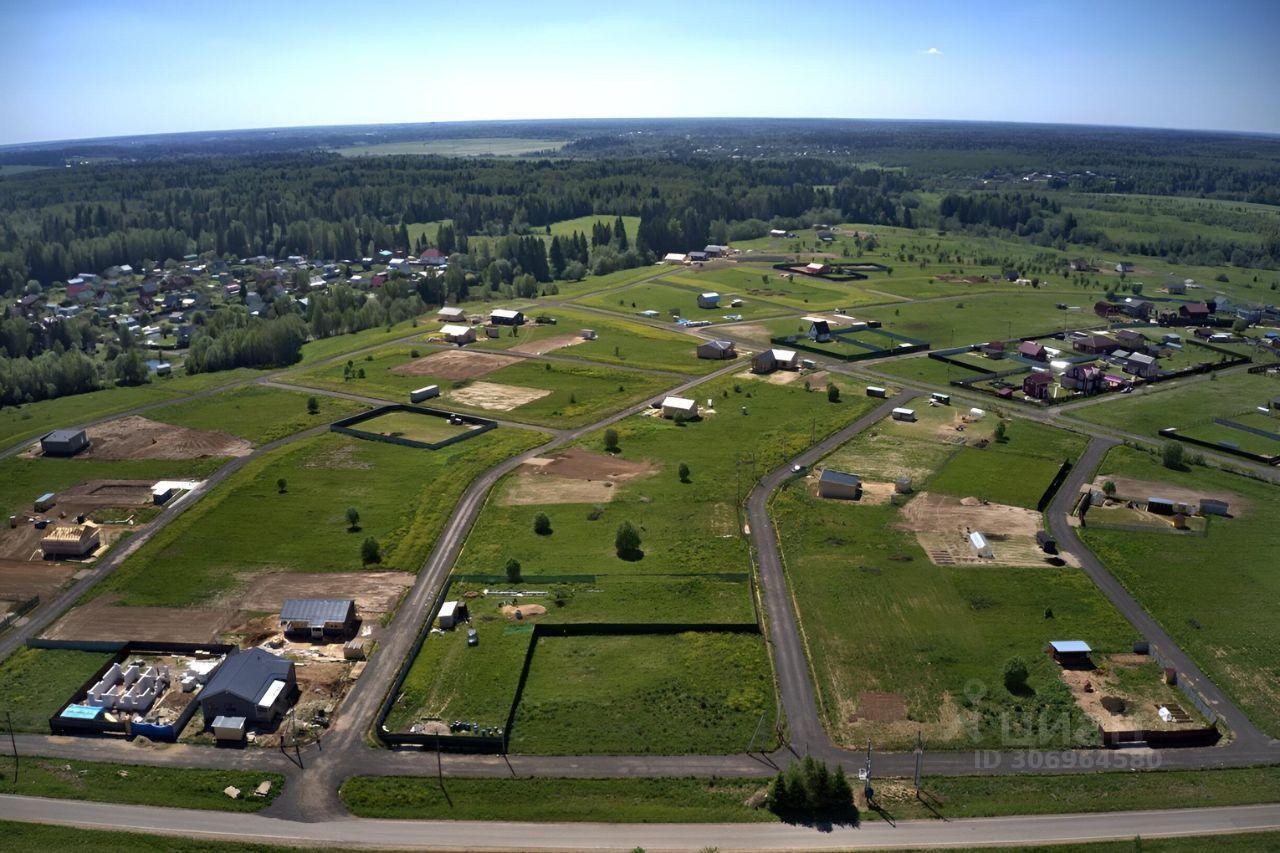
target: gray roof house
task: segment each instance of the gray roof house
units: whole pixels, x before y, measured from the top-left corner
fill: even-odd
[[[90,442],[84,429],[60,429],[49,432],[40,439],[42,454],[53,456],[72,456],[89,447]]]
[[[820,497],[856,500],[861,496],[861,479],[856,475],[831,469],[824,469],[819,478],[818,489]]]
[[[355,602],[350,599],[286,599],[281,606],[280,624],[286,634],[320,640],[326,637],[337,637],[344,638],[354,633],[357,623]]]
[[[294,700],[297,690],[294,663],[256,648],[228,656],[213,674],[199,696],[202,712],[207,726],[217,717],[243,717],[252,725],[271,725],[281,717]]]
[[[733,341],[721,340],[711,340],[698,345],[696,351],[698,359],[730,359],[736,357],[736,349]]]

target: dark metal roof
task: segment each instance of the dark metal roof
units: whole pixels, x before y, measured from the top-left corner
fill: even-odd
[[[58,442],[71,442],[76,440],[83,436],[85,431],[82,429],[57,429],[46,434],[43,438],[43,440]]]
[[[700,346],[722,351],[733,350],[735,345],[732,341],[720,340],[713,340],[711,341],[707,341],[700,345]]]
[[[250,702],[256,703],[274,680],[287,680],[293,669],[293,663],[256,648],[227,657],[214,673],[201,693],[201,698],[211,697],[220,693],[229,693]]]
[[[313,627],[323,628],[326,623],[344,623],[355,606],[351,599],[286,599],[281,606],[280,622],[306,622]]]
[[[825,468],[820,475],[820,481],[842,485],[856,486],[860,485],[860,478],[856,475]]]

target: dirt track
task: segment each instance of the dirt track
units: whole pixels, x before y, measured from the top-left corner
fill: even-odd
[[[172,459],[177,460],[211,456],[224,457],[247,456],[253,448],[250,442],[225,432],[191,429],[158,422],[139,416],[127,416],[89,427],[87,433],[91,443],[90,448],[75,457],[111,460],[147,459]],[[32,455],[40,453],[37,448]]]
[[[454,381],[477,378],[517,362],[519,358],[490,353],[458,349],[432,353],[416,360],[391,368],[391,373],[406,376],[425,376]]]

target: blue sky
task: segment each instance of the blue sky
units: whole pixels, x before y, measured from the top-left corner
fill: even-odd
[[[329,124],[496,119],[655,116],[795,116],[996,120],[1108,124],[1280,132],[1280,0],[1199,0],[868,2],[854,0],[637,3],[521,0],[387,2],[122,0],[0,0],[0,31],[10,35],[0,56],[0,144],[135,133]]]

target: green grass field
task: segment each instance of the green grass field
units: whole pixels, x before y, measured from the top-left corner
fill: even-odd
[[[514,724],[510,749],[514,752],[566,754],[685,753],[729,753],[745,750],[758,724],[765,750],[773,746],[774,698],[772,676],[765,646],[759,636],[710,633],[690,633],[675,635],[548,637],[539,640]]]
[[[203,479],[227,462],[224,458],[204,457],[182,460],[103,460],[84,458],[29,457],[18,455],[0,461],[0,511],[5,515],[31,511],[35,498],[47,492],[57,492],[90,480],[108,479],[135,480],[184,479]]]
[[[1252,411],[1280,394],[1280,380],[1264,375],[1251,375],[1241,370],[1211,380],[1205,376],[1176,381],[1165,386],[1157,385],[1123,397],[1117,396],[1104,402],[1074,408],[1065,413],[1071,418],[1143,435],[1155,436],[1161,428],[1174,427],[1186,431],[1211,424],[1214,417],[1229,417]],[[1275,424],[1280,428],[1280,419]]]
[[[677,277],[642,283],[606,293],[597,293],[578,298],[576,302],[625,315],[634,315],[646,310],[659,311],[659,319],[669,321],[675,316],[693,320],[708,320],[714,323],[724,322],[724,316],[739,315],[745,320],[788,313],[792,308],[743,294],[716,290],[721,293],[720,308],[700,308],[697,304],[697,297],[704,289],[698,281],[691,281]],[[740,295],[744,303],[737,307],[730,307],[730,300]]]
[[[1082,528],[1083,540],[1211,678],[1232,697],[1261,729],[1280,736],[1280,667],[1270,642],[1280,629],[1280,621],[1272,604],[1280,593],[1280,577],[1273,570],[1272,552],[1280,513],[1273,486],[1213,469],[1196,466],[1182,473],[1164,468],[1151,455],[1120,446],[1110,451],[1099,471],[1105,475],[1125,476],[1187,488],[1224,491],[1238,496],[1232,503],[1233,519],[1214,518],[1206,537],[1181,536],[1173,548],[1164,534]]]
[[[841,403],[830,403],[820,387],[806,393],[799,380],[787,386],[756,379],[731,377],[715,379],[689,392],[702,406],[708,398],[715,401],[716,413],[684,425],[649,416],[632,416],[613,427],[619,435],[619,459],[651,465],[652,473],[616,483],[611,500],[597,504],[546,502],[538,508],[549,514],[555,533],[540,537],[531,530],[533,507],[505,505],[502,496],[518,485],[519,471],[503,480],[477,520],[456,566],[459,572],[499,573],[509,556],[519,559],[528,574],[560,574],[566,571],[644,573],[747,571],[749,565],[734,503],[735,493],[744,498],[753,480],[807,447],[812,436],[820,439],[873,407],[876,401],[856,395],[848,385]],[[614,531],[624,521],[631,521],[641,532],[644,558],[633,563],[619,559],[614,550]],[[578,446],[592,452],[603,453],[603,432],[586,436]],[[677,469],[682,461],[690,467],[690,483],[680,483]]]
[[[260,445],[365,410],[365,405],[320,394],[314,397],[318,406],[316,414],[308,413],[308,394],[252,385],[248,385],[214,395],[180,402],[151,411],[147,415],[152,419],[190,428],[226,431]]]
[[[450,597],[460,599],[472,592],[480,596],[468,600],[472,628],[478,633],[479,645],[468,646],[462,630],[428,635],[412,666],[386,725],[393,731],[406,731],[415,721],[437,718],[447,721],[462,719],[488,726],[503,726],[517,687],[516,681],[531,638],[532,620],[553,623],[611,622],[638,623],[662,621],[677,611],[682,621],[721,623],[747,623],[755,620],[747,580],[686,576],[608,575],[586,582],[545,581],[530,575],[518,588],[549,591],[551,595],[531,597],[520,602],[547,607],[546,615],[516,622],[501,612],[501,606],[511,602],[511,596],[481,595],[484,587],[513,588],[505,579],[494,578],[492,582],[455,582]]]
[[[579,340],[571,345],[548,351],[550,355],[627,367],[695,374],[709,372],[719,366],[714,362],[697,359],[695,353],[699,339],[688,335],[636,322],[630,322],[598,313],[554,307],[537,313],[557,318],[557,324],[530,324],[520,328],[518,336],[507,335],[496,339],[481,337],[473,347],[488,350],[505,350],[517,345],[526,346],[535,342],[578,334],[583,328],[597,331],[597,340]]]
[[[859,309],[857,316],[880,320],[886,330],[927,341],[935,349],[995,339],[1015,338],[1022,335],[1041,334],[1059,330],[1097,327],[1102,324],[1092,312],[1061,311],[1054,306],[1065,299],[1059,294],[1021,290],[1006,293],[979,295]]]
[[[451,425],[447,418],[404,411],[393,411],[356,424],[354,428],[369,432],[427,443],[436,443],[470,431],[471,427],[467,425]]]
[[[49,733],[48,721],[72,696],[75,691],[111,658],[109,654],[64,650],[37,649],[24,647],[17,650],[0,664],[0,710],[12,715],[12,726],[18,731]]]
[[[372,535],[381,545],[382,562],[374,568],[416,572],[461,493],[474,476],[512,454],[538,444],[544,437],[522,429],[499,429],[435,452],[327,433],[295,443],[255,459],[159,533],[98,587],[99,592],[118,593],[126,604],[186,606],[209,600],[255,571],[353,571],[361,568],[361,542]],[[349,532],[345,516],[347,506],[359,509],[361,530]],[[276,484],[281,477],[287,481],[287,492],[279,494]]]
[[[449,157],[491,157],[518,156],[557,151],[565,145],[567,140],[497,137],[493,138],[470,138],[444,139],[414,142],[393,142],[363,145],[352,145],[333,149],[335,153],[348,157],[373,156],[431,155]]]
[[[996,441],[981,449],[968,445],[951,457],[929,484],[930,491],[962,497],[972,496],[993,502],[1034,509],[1064,461],[1074,461],[1084,449],[1086,441],[1084,436],[1029,421],[1017,419],[1006,423],[1005,441]]]
[[[361,817],[399,819],[628,822],[774,822],[779,819],[770,812],[745,805],[751,795],[764,789],[766,780],[722,778],[708,780],[687,778],[561,779],[539,778],[501,779],[445,779],[444,792],[436,778],[392,777],[352,777],[342,786],[341,795],[351,812]],[[1280,796],[1280,772],[1275,767],[1200,771],[1099,772],[1086,774],[923,777],[922,786],[936,812],[909,795],[886,800],[893,820],[1005,816],[1015,814],[1055,814],[1223,806],[1271,802]],[[887,794],[903,792],[909,782],[885,778],[876,786]],[[880,818],[876,812],[864,809],[859,816],[867,821]]]
[[[422,317],[400,322],[389,327],[376,327],[349,334],[337,335],[307,342],[302,348],[302,356],[297,366],[304,367],[359,350],[378,346],[392,341],[411,338],[429,323],[428,314]]]
[[[800,275],[787,279],[769,265],[740,264],[732,267],[710,269],[694,267],[686,268],[671,276],[669,280],[697,287],[699,291],[710,290],[741,296],[745,300],[759,299],[804,310],[819,310],[882,301],[883,297],[867,293],[861,286],[868,282],[838,283]]]
[[[283,774],[248,770],[222,770],[113,764],[62,759],[22,756],[17,785],[8,772],[0,780],[0,793],[60,799],[239,812],[256,812],[268,806],[279,794],[284,783]],[[271,790],[266,797],[251,796],[254,790],[262,781],[272,782]],[[236,786],[243,793],[233,800],[223,792],[227,786]]]
[[[291,376],[298,384],[382,398],[392,402],[405,402],[411,390],[430,384],[441,385],[442,397],[435,403],[440,407],[552,426],[570,426],[584,424],[650,396],[675,383],[670,378],[647,372],[567,362],[525,359],[469,381],[459,383],[433,376],[397,374],[393,370],[414,360],[412,353],[417,350],[420,356],[427,356],[431,350],[402,344],[380,349],[353,362],[354,367],[365,372],[365,378],[344,379],[345,363],[339,362],[319,366]],[[468,387],[476,382],[481,382],[543,390],[550,393],[508,409],[483,407],[467,404]]]

